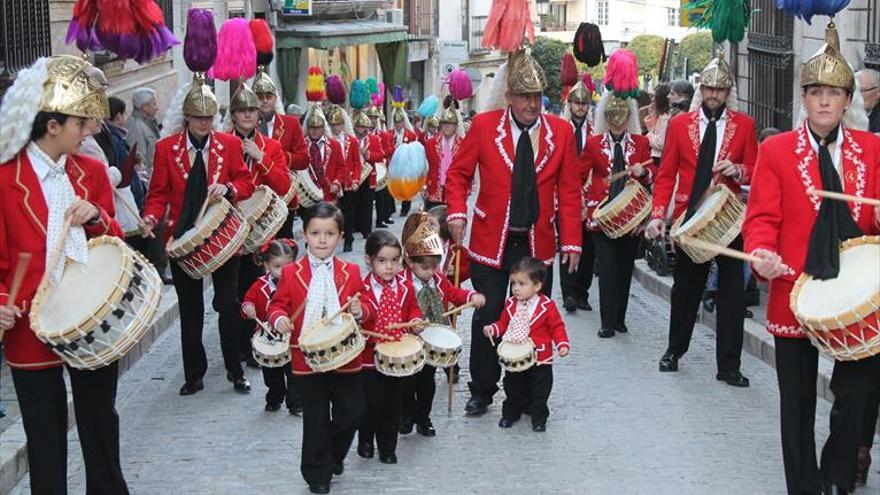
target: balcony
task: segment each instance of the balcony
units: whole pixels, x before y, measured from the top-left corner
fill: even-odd
[[[7,78],[20,70],[29,66],[40,57],[51,55],[51,39],[49,19],[49,0],[0,0],[0,79]]]
[[[487,16],[471,16],[470,23],[469,49],[471,54],[484,54],[490,52],[482,46],[483,35],[484,33]]]
[[[437,0],[411,0],[404,3],[404,18],[408,26],[408,38],[411,40],[424,40],[436,38],[439,28],[438,24],[439,18],[437,8]]]
[[[372,16],[378,8],[388,7],[389,0],[313,0],[312,5],[312,16],[300,16],[286,15],[282,13],[283,20],[287,22],[301,20],[343,20],[366,19]]]

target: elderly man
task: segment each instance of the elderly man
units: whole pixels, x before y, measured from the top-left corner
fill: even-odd
[[[873,133],[880,133],[880,72],[872,69],[862,69],[855,74],[857,78],[864,103],[865,109],[869,117],[869,126],[868,130]]]
[[[126,124],[127,133],[126,140],[131,147],[137,146],[137,151],[141,157],[141,161],[146,169],[148,179],[152,175],[154,155],[156,142],[160,139],[160,126],[157,119],[158,105],[154,89],[144,87],[137,90],[132,94],[132,113]]]

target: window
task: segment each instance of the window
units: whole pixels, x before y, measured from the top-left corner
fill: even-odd
[[[609,25],[609,0],[597,0],[597,25]]]
[[[545,24],[551,24],[555,27],[561,28],[565,28],[567,23],[567,4],[550,4],[550,16],[545,20]]]
[[[42,56],[48,56],[51,51],[51,43],[49,5],[49,0],[0,0],[0,76],[8,76],[30,65]]]
[[[667,20],[669,26],[679,26],[679,10],[676,8],[667,8],[667,16],[668,22]]]

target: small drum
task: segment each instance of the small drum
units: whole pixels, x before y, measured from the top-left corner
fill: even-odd
[[[238,252],[246,241],[250,228],[243,215],[224,198],[209,205],[199,224],[191,228],[179,239],[170,238],[166,250],[169,258],[173,260],[193,279],[201,279],[217,270]]]
[[[361,161],[361,171],[358,186],[359,187],[368,179],[372,170],[372,166],[365,161]]]
[[[404,334],[399,341],[377,343],[374,350],[375,363],[377,371],[387,376],[400,377],[412,376],[420,371],[424,366],[426,359],[422,341],[418,337],[408,334]]]
[[[613,239],[619,238],[636,230],[651,213],[652,203],[651,197],[646,188],[636,181],[630,180],[619,194],[612,200],[605,200],[594,212],[593,219],[607,236]]]
[[[324,200],[324,193],[322,188],[313,181],[310,170],[297,170],[295,182],[300,206],[307,208]]]
[[[153,323],[159,306],[163,285],[157,270],[140,254],[115,237],[103,236],[88,241],[89,258],[86,264],[68,262],[59,283],[41,286],[32,300],[30,324],[38,339],[45,343],[72,368],[93,370],[111,364],[123,356],[138,343]]]
[[[254,334],[251,341],[253,358],[262,366],[269,368],[278,368],[286,365],[291,362],[290,343],[290,334],[280,335],[271,331],[262,330]]]
[[[299,345],[311,369],[317,372],[331,371],[341,367],[358,357],[365,347],[365,342],[353,317],[349,314],[345,313],[331,322],[319,321],[312,324],[299,338]]]
[[[497,347],[497,352],[501,366],[508,372],[520,372],[525,371],[536,364],[537,354],[533,341],[528,339],[523,342],[517,343],[502,340]]]
[[[297,175],[292,171],[288,171],[291,180],[291,184],[289,189],[282,198],[285,204],[289,206],[296,196],[297,192],[297,185],[296,183],[297,179]]]
[[[432,324],[426,327],[419,335],[423,342],[426,356],[426,363],[433,366],[445,368],[455,365],[458,361],[462,348],[462,339],[458,334],[447,326],[443,325]]]
[[[376,191],[384,189],[387,185],[387,166],[383,163],[376,163]]]
[[[683,222],[685,212],[675,221],[670,231],[671,236],[676,240],[677,245],[696,263],[704,263],[714,258],[717,253],[713,251],[696,248],[680,240],[681,237],[690,237],[726,247],[740,234],[745,214],[745,204],[741,201],[724,185],[718,185],[707,191],[706,197],[694,214],[687,222]]]
[[[797,319],[803,326],[812,344],[824,353],[840,361],[854,361],[880,354],[880,272],[880,236],[864,236],[846,241],[841,244],[840,261],[840,270],[837,278],[819,281],[806,274],[801,274],[790,293],[790,307]]]
[[[266,185],[259,185],[255,190],[251,197],[237,205],[251,227],[245,242],[245,251],[252,253],[257,252],[267,240],[271,239],[280,230],[287,218],[288,212],[287,203]]]

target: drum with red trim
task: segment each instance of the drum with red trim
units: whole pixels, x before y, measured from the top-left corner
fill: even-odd
[[[217,270],[236,254],[243,246],[248,236],[250,228],[243,215],[226,200],[222,198],[208,207],[199,222],[178,239],[170,239],[166,248],[168,258],[176,262],[191,278],[201,279]]]

